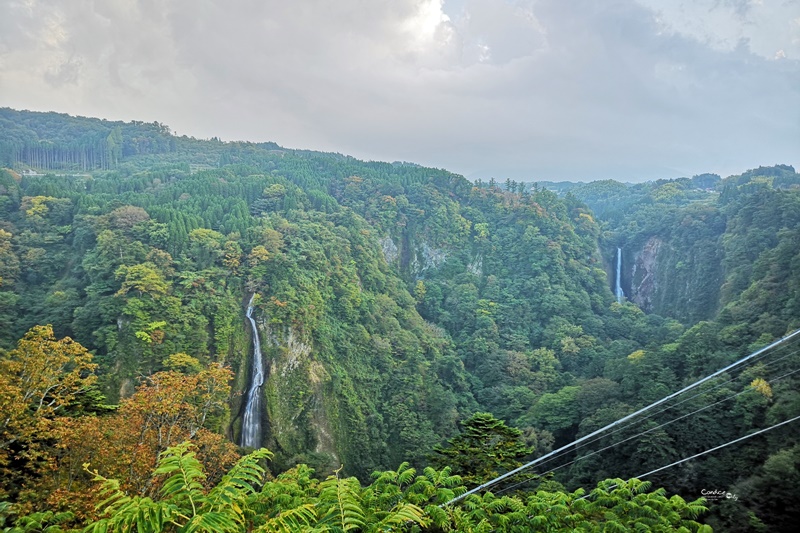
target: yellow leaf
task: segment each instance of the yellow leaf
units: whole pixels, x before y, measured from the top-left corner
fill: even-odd
[[[765,397],[768,398],[772,398],[773,395],[771,387],[767,381],[761,378],[756,378],[751,382],[750,386]]]

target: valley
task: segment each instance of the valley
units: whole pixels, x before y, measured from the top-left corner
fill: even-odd
[[[174,136],[164,124],[125,123],[3,108],[0,112],[0,318],[0,496],[19,513],[70,512],[63,529],[124,515],[124,504],[98,514],[98,486],[111,478],[131,497],[184,505],[163,492],[171,461],[199,471],[192,489],[209,498],[238,461],[263,487],[251,494],[240,484],[241,499],[261,497],[262,518],[232,518],[239,530],[290,531],[333,519],[332,490],[349,491],[363,516],[383,510],[371,523],[422,531],[483,531],[562,503],[570,510],[552,515],[554,530],[568,531],[620,510],[598,496],[583,508],[580,491],[605,491],[643,508],[641,524],[694,531],[788,531],[797,517],[793,494],[798,478],[798,425],[789,424],[739,445],[647,477],[654,489],[623,481],[794,417],[800,411],[794,338],[662,411],[587,446],[573,449],[539,470],[441,515],[438,506],[480,483],[581,438],[800,329],[800,177],[790,165],[762,167],[724,178],[711,174],[633,184],[609,180],[573,184],[557,192],[544,182],[471,182],[455,173],[406,163],[365,162],[341,154],[286,149],[274,143],[225,142]],[[740,495],[736,501],[698,501],[709,488]],[[485,452],[497,442],[508,443],[511,453]],[[621,515],[606,520],[634,528]],[[658,486],[681,501],[662,498]]]

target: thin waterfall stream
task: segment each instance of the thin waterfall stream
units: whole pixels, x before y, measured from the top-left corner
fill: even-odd
[[[259,448],[261,444],[262,398],[261,390],[264,382],[264,368],[259,335],[255,320],[252,316],[255,292],[248,303],[246,315],[251,324],[253,343],[253,351],[251,379],[247,392],[246,402],[242,419],[242,424],[240,446],[251,448]]]
[[[617,300],[617,302],[621,304],[625,296],[623,290],[621,286],[621,277],[622,255],[621,247],[617,247],[617,253],[616,276],[615,293]]]

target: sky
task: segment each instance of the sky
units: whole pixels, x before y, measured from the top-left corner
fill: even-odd
[[[725,176],[763,165],[800,164],[800,0],[0,0],[0,106],[122,120],[159,121],[181,135],[228,140],[273,141],[285,147],[338,152],[369,160],[407,161],[450,170],[474,179],[565,180],[615,179],[637,181],[713,172]]]

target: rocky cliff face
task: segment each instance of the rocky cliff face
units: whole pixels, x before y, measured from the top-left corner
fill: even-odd
[[[379,240],[384,257],[388,264],[398,266],[412,278],[424,278],[425,272],[435,269],[444,264],[448,257],[447,250],[432,245],[424,240],[416,242],[406,237],[400,239],[401,247],[397,245],[391,236],[387,235]]]
[[[654,302],[660,289],[659,280],[659,265],[658,256],[664,244],[662,240],[656,237],[652,237],[647,240],[642,248],[634,253],[634,259],[629,276],[630,282],[629,299],[646,312],[654,312]]]
[[[263,350],[269,370],[265,384],[267,427],[266,446],[279,451],[287,458],[295,457],[311,449],[317,454],[317,467],[337,467],[339,462],[325,395],[325,385],[331,378],[324,366],[313,358],[311,342],[293,327],[279,328],[262,323],[258,325],[265,339]]]
[[[447,259],[448,255],[446,251],[442,249],[434,247],[423,241],[415,251],[410,264],[411,273],[416,277],[421,277],[426,271],[434,269],[443,264]]]
[[[723,280],[723,250],[717,243],[710,240],[696,241],[689,246],[658,236],[650,236],[638,246],[633,246],[623,250],[623,268],[622,281],[624,291],[628,298],[646,312],[674,318],[688,324],[713,318],[719,305],[720,288]]]
[[[384,257],[386,263],[391,264],[398,260],[400,256],[398,247],[397,246],[391,237],[392,236],[387,235],[379,240]]]

